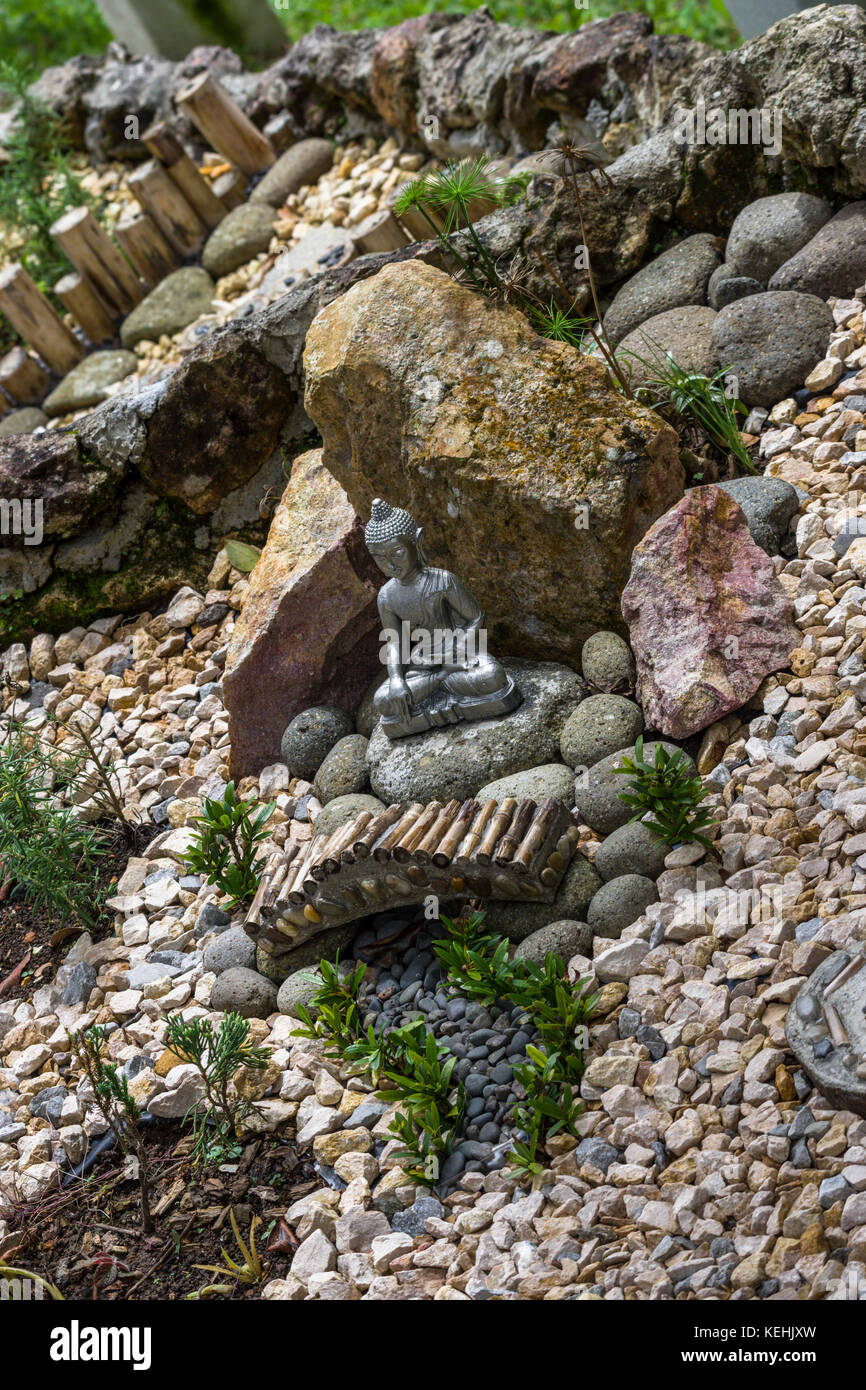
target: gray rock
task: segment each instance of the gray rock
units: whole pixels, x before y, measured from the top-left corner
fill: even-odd
[[[766,290],[766,285],[753,278],[734,274],[726,263],[720,267],[710,279],[708,290],[708,299],[710,306],[717,311],[738,300]]]
[[[407,800],[465,800],[492,781],[551,762],[558,756],[559,740],[566,719],[583,697],[583,684],[571,669],[557,664],[511,660],[503,663],[521,689],[524,701],[515,711],[501,718],[461,723],[427,731],[391,742],[378,726],[374,731],[367,749],[371,788],[386,804]]]
[[[771,406],[799,388],[816,363],[824,357],[834,323],[831,311],[822,300],[810,294],[774,291],[739,300],[719,312],[713,325],[712,339],[719,362],[737,378],[740,398],[748,405]]]
[[[526,937],[518,946],[514,953],[514,959],[524,959],[542,966],[547,953],[554,953],[566,962],[576,954],[589,955],[593,935],[591,927],[584,921],[560,920],[552,923]]]
[[[640,875],[648,879],[656,879],[664,868],[664,861],[670,847],[640,821],[630,821],[616,829],[605,838],[598,850],[593,861],[596,869],[605,883],[625,875]]]
[[[358,707],[355,718],[356,731],[369,739],[379,720],[379,716],[374,704],[375,693],[383,682],[384,676],[379,670],[371,682]]]
[[[611,1164],[618,1160],[618,1150],[610,1144],[598,1138],[589,1137],[580,1141],[575,1151],[576,1156],[579,1164],[588,1163],[606,1173]]]
[[[49,418],[44,411],[36,407],[24,407],[11,411],[0,419],[0,437],[28,434],[40,426],[45,425]]]
[[[91,354],[70,371],[43,402],[43,409],[48,416],[59,416],[99,404],[106,399],[109,386],[128,377],[138,367],[138,360],[134,353],[123,350],[107,350]]]
[[[518,943],[551,924],[563,921],[585,922],[588,905],[603,883],[593,866],[582,853],[576,853],[567,869],[552,903],[486,900],[486,925],[490,931],[503,935],[513,942]]]
[[[744,512],[752,539],[769,555],[778,554],[790,521],[800,506],[797,490],[789,483],[782,479],[763,476],[749,476],[721,482],[717,485],[732,496]]]
[[[634,743],[643,730],[644,724],[642,712],[633,701],[614,694],[600,694],[587,698],[568,718],[560,742],[560,750],[564,761],[572,768],[589,767],[604,757]]]
[[[310,967],[296,971],[287,977],[280,986],[277,996],[277,1008],[280,1013],[296,1018],[300,1017],[297,1011],[299,1005],[304,1005],[315,1018],[317,1010],[312,1006],[312,999],[324,983],[318,969]]]
[[[635,661],[627,642],[615,632],[600,631],[595,633],[584,643],[581,653],[581,667],[584,679],[598,691],[609,693],[633,688],[636,680],[636,670]]]
[[[31,1098],[29,1105],[30,1116],[46,1119],[54,1128],[59,1127],[62,1108],[68,1094],[67,1088],[61,1085],[46,1088]]]
[[[97,970],[89,963],[81,961],[74,965],[70,972],[68,980],[60,997],[61,1004],[68,1007],[81,1003],[86,1005],[92,992],[96,988]]]
[[[374,817],[387,808],[378,798],[365,794],[350,794],[334,797],[316,816],[313,827],[316,834],[330,834],[341,825],[353,820],[364,811],[370,811]],[[364,772],[366,780],[366,766]]]
[[[492,781],[479,789],[475,796],[478,801],[494,799],[500,802],[511,795],[519,800],[532,799],[539,805],[549,797],[557,797],[570,807],[573,803],[573,775],[570,768],[561,763],[549,763]]]
[[[698,304],[668,310],[649,319],[622,339],[616,351],[617,360],[630,372],[632,386],[639,386],[652,377],[669,368],[668,355],[684,370],[712,377],[721,365],[713,339],[713,329],[717,313],[712,309]]]
[[[277,1010],[277,990],[274,983],[250,968],[234,967],[217,976],[212,988],[210,1006],[213,1011],[238,1012],[248,1018],[266,1018]]]
[[[768,283],[771,290],[795,290],[825,299],[832,295],[843,297],[850,296],[866,279],[866,200],[847,205],[834,215],[797,253],[780,266]]]
[[[611,343],[615,348],[624,337],[649,319],[666,311],[689,305],[705,305],[709,277],[720,264],[719,240],[707,233],[698,233],[681,241],[646,265],[627,281],[616,294],[604,318],[604,328]]]
[[[313,184],[332,167],[334,155],[334,145],[329,141],[317,137],[299,141],[290,147],[265,174],[251,194],[249,202],[253,204],[263,204],[275,209],[280,208],[289,196],[304,186]]]
[[[161,335],[178,333],[202,315],[209,313],[213,306],[214,282],[206,270],[200,267],[188,266],[176,271],[166,277],[127,317],[121,326],[120,335],[124,347],[132,348],[141,341],[157,342]]]
[[[650,903],[658,900],[657,888],[651,879],[634,873],[620,876],[605,883],[597,892],[590,903],[587,915],[588,924],[596,936],[614,939],[619,938],[623,930],[639,918]]]
[[[231,210],[210,235],[203,249],[202,262],[205,269],[215,278],[225,276],[268,249],[272,237],[275,218],[273,209],[264,204],[246,203]]]
[[[342,709],[329,706],[316,706],[298,713],[286,728],[281,741],[281,759],[289,768],[291,775],[312,781],[328,753],[339,740],[352,733],[352,720]]]
[[[838,1174],[824,1179],[820,1184],[818,1194],[821,1207],[826,1210],[833,1206],[837,1201],[845,1202],[853,1189],[842,1175]]]
[[[271,955],[258,947],[256,954],[256,969],[279,986],[285,980],[295,972],[317,966],[322,959],[333,961],[339,956],[346,957],[347,949],[359,927],[357,920],[318,933],[306,942],[281,955]]]
[[[412,1205],[393,1217],[391,1224],[393,1230],[415,1237],[424,1233],[426,1221],[432,1217],[440,1219],[444,1216],[443,1206],[437,1199],[431,1196],[424,1196],[417,1199]]]
[[[127,988],[134,989],[140,989],[158,979],[163,979],[167,976],[172,977],[182,972],[177,966],[156,962],[139,962],[131,966],[126,976]]]
[[[368,740],[359,734],[349,734],[337,742],[330,750],[317,770],[314,782],[315,793],[324,805],[339,797],[361,793],[367,784],[367,766],[366,759]]]
[[[206,971],[211,971],[219,975],[225,971],[239,966],[251,970],[255,969],[256,945],[242,926],[235,926],[222,933],[205,947],[203,954],[203,964]]]
[[[832,215],[832,210],[824,200],[811,194],[796,192],[786,192],[760,198],[744,207],[733,222],[726,246],[725,259],[734,274],[753,278],[765,285],[780,267],[806,246]]]
[[[196,937],[201,937],[210,932],[216,931],[223,932],[231,926],[231,915],[220,908],[212,901],[206,901],[200,911],[197,917],[194,930]]]
[[[603,758],[576,779],[576,800],[581,819],[600,835],[607,835],[626,823],[634,813],[632,808],[620,800],[620,793],[627,791],[628,777],[614,773],[613,769],[621,764],[624,754],[633,759],[635,751],[633,746]],[[659,742],[654,741],[643,744],[645,761],[652,762]],[[678,746],[662,740],[660,745],[672,753],[679,751]],[[692,772],[696,771],[693,760],[686,755],[686,763]]]

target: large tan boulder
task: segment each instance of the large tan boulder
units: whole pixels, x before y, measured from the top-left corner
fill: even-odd
[[[261,556],[250,575],[250,587],[229,645],[223,684],[224,700],[229,715],[232,775],[238,779],[280,759],[280,741],[287,724],[299,711],[317,704],[334,704],[353,713],[378,666],[378,615],[375,598],[381,576],[364,548],[362,527],[342,488],[322,465],[320,451],[313,450],[296,459]]]
[[[604,367],[569,346],[540,337],[520,312],[498,306],[424,263],[409,261],[390,265],[322,310],[311,324],[305,348],[306,408],[323,435],[323,462],[345,488],[354,509],[366,519],[375,495],[410,509],[424,528],[428,560],[456,571],[485,608],[491,651],[577,664],[581,643],[599,627],[622,626],[618,599],[628,576],[631,551],[653,521],[682,496],[683,482],[676,436],[652,411],[627,401],[609,385]]]

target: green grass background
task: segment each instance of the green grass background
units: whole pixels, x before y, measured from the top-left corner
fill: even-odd
[[[30,74],[80,53],[99,53],[111,38],[93,0],[0,0],[0,54]],[[613,0],[589,0],[589,9],[581,9],[565,0],[490,0],[489,8],[497,20],[544,29],[568,32],[586,22],[626,9],[650,15],[659,33],[683,33],[720,47],[731,47],[740,40],[722,0]],[[357,0],[286,0],[270,0],[291,41],[296,40],[320,21],[344,30],[393,25],[406,18],[435,10],[468,13],[479,7],[473,0],[448,0],[439,6],[422,0],[376,0],[362,4]]]

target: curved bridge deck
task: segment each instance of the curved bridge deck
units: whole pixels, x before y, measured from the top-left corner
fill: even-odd
[[[274,954],[289,950],[321,931],[394,906],[423,902],[431,894],[445,901],[464,898],[552,901],[579,838],[570,809],[553,797],[540,804],[511,797],[503,801],[394,804],[375,817],[369,810],[329,835],[317,835],[303,845],[293,842],[270,856],[244,924],[248,935]]]

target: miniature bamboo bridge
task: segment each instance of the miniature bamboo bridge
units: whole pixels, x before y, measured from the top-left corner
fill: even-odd
[[[282,954],[322,931],[390,907],[421,902],[431,894],[443,899],[484,898],[552,902],[577,843],[579,833],[569,809],[552,797],[541,803],[509,797],[502,801],[393,804],[377,816],[367,811],[328,835],[320,834],[304,844],[290,843],[270,857],[244,924],[247,934],[273,954]]]

